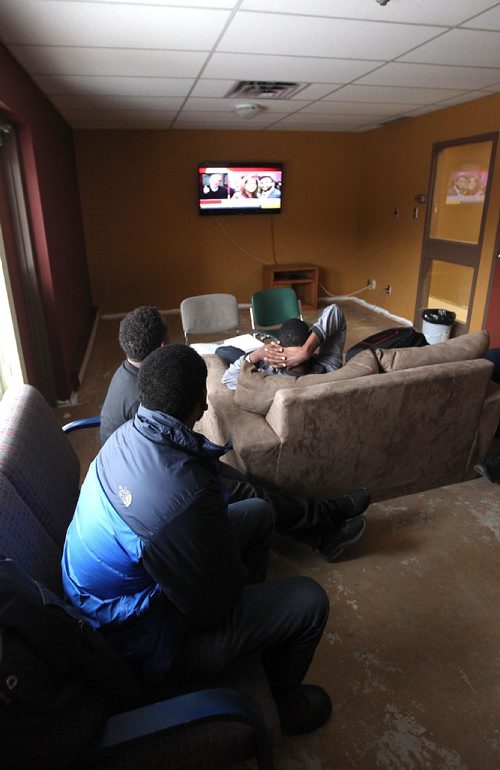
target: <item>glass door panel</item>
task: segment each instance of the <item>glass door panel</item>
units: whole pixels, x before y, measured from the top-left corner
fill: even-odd
[[[438,260],[432,260],[430,267],[430,275],[428,297],[428,308],[441,308],[455,312],[457,322],[465,324],[467,319],[474,275],[474,269],[467,266],[445,262]]]
[[[420,276],[415,314],[415,324],[419,327],[422,312],[425,308],[448,309],[456,313],[456,321],[452,334],[461,334],[468,330],[473,303],[485,221],[498,134],[491,134],[436,143],[433,148],[429,199],[431,203],[427,215],[423,243]]]
[[[492,146],[491,140],[474,144],[468,144],[444,148],[439,154],[437,159],[431,211],[430,238],[473,244],[477,244],[479,240]]]

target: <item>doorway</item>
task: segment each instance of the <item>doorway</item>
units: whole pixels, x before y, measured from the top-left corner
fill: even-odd
[[[435,144],[433,148],[430,183],[429,206],[426,217],[419,284],[415,314],[415,324],[419,321],[423,308],[441,308],[453,311],[456,316],[454,335],[462,334],[469,330],[488,203],[498,134],[490,134]]]

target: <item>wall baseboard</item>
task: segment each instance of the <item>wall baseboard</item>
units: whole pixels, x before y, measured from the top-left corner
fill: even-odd
[[[392,314],[387,310],[376,305],[366,302],[366,301],[350,295],[340,295],[336,296],[319,297],[318,302],[323,305],[327,305],[337,301],[351,301],[361,305],[369,309],[374,312],[384,315],[389,318],[407,326],[413,326],[413,322],[408,319]]]
[[[385,309],[358,298],[351,295],[340,295],[336,296],[327,296],[318,298],[319,305],[327,305],[337,301],[351,301],[359,304],[377,313],[384,315],[389,318],[405,325],[412,326],[413,322],[405,318],[394,315]],[[124,318],[127,313],[117,313],[115,314],[103,314],[99,316],[103,320],[111,320]],[[170,309],[161,309],[159,312],[163,315],[176,315],[180,314],[180,308],[172,308]],[[239,309],[250,309],[250,303],[238,303]]]

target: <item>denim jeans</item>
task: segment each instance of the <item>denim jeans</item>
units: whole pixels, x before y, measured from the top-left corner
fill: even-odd
[[[266,550],[270,533],[270,506],[265,501],[256,498],[229,505],[229,516],[242,552],[242,557],[249,570],[249,584],[229,615],[220,623],[211,628],[193,629],[184,636],[177,665],[181,668],[207,673],[217,673],[237,658],[253,653],[260,653],[272,691],[277,694],[296,687],[301,683],[308,669],[328,618],[329,602],[324,590],[311,578],[297,576],[263,582],[267,560]]]

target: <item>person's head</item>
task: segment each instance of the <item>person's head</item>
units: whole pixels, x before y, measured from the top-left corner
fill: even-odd
[[[458,191],[462,193],[466,193],[468,189],[468,178],[466,174],[459,174],[455,180],[454,185]]]
[[[138,384],[141,404],[148,409],[166,413],[191,427],[202,415],[206,408],[206,388],[207,368],[204,360],[192,347],[180,344],[169,344],[150,353],[144,361],[139,371]]]
[[[258,190],[258,177],[254,175],[247,175],[242,179],[241,190],[243,196],[248,197],[256,197]]]
[[[259,187],[263,192],[267,192],[272,189],[275,185],[274,179],[271,176],[265,175],[259,178]]]
[[[213,173],[212,175],[211,173],[209,185],[212,191],[216,191],[221,187],[223,183],[222,176],[220,173]]]
[[[310,330],[307,324],[302,320],[298,318],[291,318],[284,322],[281,327],[278,336],[280,342],[283,347],[301,346],[305,343],[309,336]]]
[[[139,306],[129,313],[122,319],[119,329],[119,343],[128,360],[135,363],[140,363],[153,351],[161,346],[168,339],[168,331],[157,308],[153,306]]]

